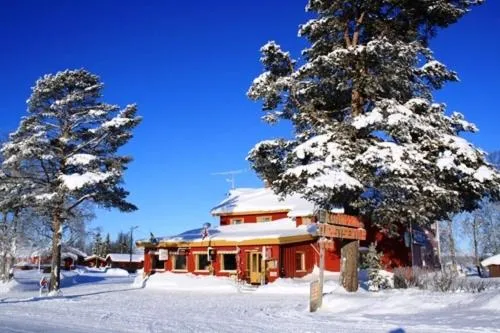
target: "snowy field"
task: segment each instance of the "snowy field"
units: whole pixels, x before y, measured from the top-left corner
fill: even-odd
[[[6,285],[0,285],[0,333],[27,332],[226,332],[389,332],[393,333],[418,332],[500,332],[500,291],[494,290],[478,294],[457,293],[453,294],[434,293],[415,290],[395,290],[373,293],[362,290],[354,294],[345,293],[336,283],[336,276],[328,276],[323,307],[318,313],[308,313],[308,279],[282,280],[258,289],[238,285],[230,279],[210,277],[198,277],[168,273],[153,275],[143,288],[130,276],[119,270],[66,272],[62,283],[64,296],[54,298],[38,297],[37,283],[40,276],[34,271],[17,271],[15,280]]]

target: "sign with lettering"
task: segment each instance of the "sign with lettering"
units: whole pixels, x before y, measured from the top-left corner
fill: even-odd
[[[320,237],[337,238],[345,239],[366,240],[366,230],[361,228],[351,228],[328,224],[319,224],[318,229],[318,234]]]
[[[337,214],[329,213],[326,222],[330,224],[338,225],[356,228],[361,228],[364,226],[361,222],[358,217],[344,214]]]
[[[321,306],[322,300],[322,296],[320,286],[320,282],[317,280],[310,283],[310,312],[314,312]]]
[[[159,260],[162,261],[168,260],[168,250],[166,249],[159,249]]]

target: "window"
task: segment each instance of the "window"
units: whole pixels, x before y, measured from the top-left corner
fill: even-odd
[[[312,218],[310,217],[302,217],[302,224],[304,225],[308,225],[312,223]]]
[[[221,257],[221,270],[224,271],[236,271],[237,269],[237,265],[236,254],[222,254]]]
[[[242,218],[233,218],[231,219],[230,220],[230,224],[240,224],[244,223],[244,219]]]
[[[187,260],[186,255],[176,255],[174,256],[173,257],[173,270],[183,271],[187,271]]]
[[[155,255],[154,258],[153,263],[154,269],[158,269],[161,270],[165,269],[165,262],[163,260],[159,260],[159,255]]]
[[[270,222],[272,221],[272,217],[270,216],[259,216],[256,218],[256,222]]]
[[[296,252],[295,258],[296,270],[297,271],[305,271],[305,253],[303,252]]]
[[[195,260],[196,268],[195,266],[196,271],[208,271],[210,263],[209,263],[207,254],[195,254]]]

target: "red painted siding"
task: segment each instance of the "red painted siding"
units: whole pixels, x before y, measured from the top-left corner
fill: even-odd
[[[303,243],[294,244],[288,245],[282,245],[280,249],[280,259],[279,264],[281,277],[302,277],[312,272],[314,267],[318,261],[317,254],[315,250],[310,242],[305,242]],[[305,253],[305,268],[303,271],[299,271],[296,265],[296,253]]]

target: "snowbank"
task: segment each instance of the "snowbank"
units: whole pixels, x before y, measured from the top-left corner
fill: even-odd
[[[109,269],[105,270],[105,274],[109,276],[129,276],[129,274],[126,270],[118,268],[107,268]]]
[[[17,281],[13,280],[10,281],[6,283],[4,283],[0,282],[0,293],[6,293],[14,290],[19,289],[19,284]]]
[[[401,315],[407,316],[413,314],[424,313],[428,311],[444,312],[451,311],[455,308],[465,308],[470,306],[479,307],[486,310],[500,311],[500,296],[497,290],[491,290],[484,292],[475,294],[467,293],[441,293],[411,289],[401,289],[385,290],[375,293],[360,289],[355,293],[349,293],[341,288],[339,288],[324,297],[322,311],[332,312],[338,315],[356,313],[363,316],[382,315],[386,316]]]
[[[309,294],[310,290],[310,283],[319,279],[319,268],[315,265],[313,272],[301,278],[281,278],[264,286],[260,286],[256,291],[257,293],[270,294]],[[324,293],[330,292],[339,287],[338,280],[339,276],[339,272],[333,272],[325,271],[324,276]]]
[[[158,273],[150,276],[145,283],[145,288],[152,289],[187,291],[219,292],[234,292],[238,291],[236,282],[232,278],[211,276],[199,276],[188,273],[179,274],[168,272]]]

